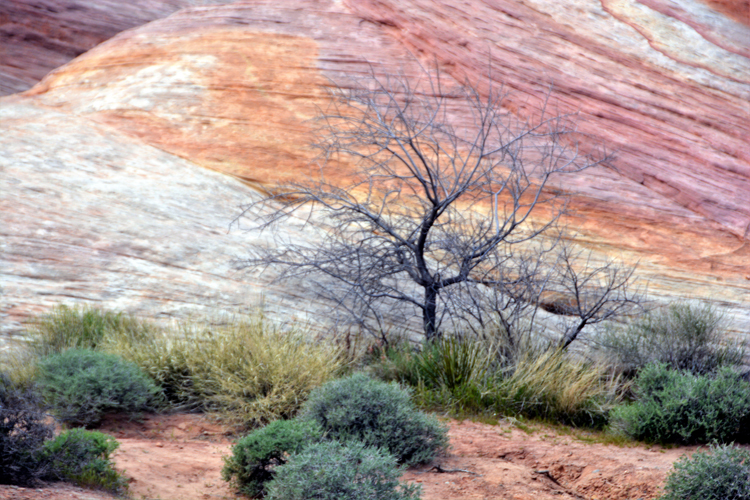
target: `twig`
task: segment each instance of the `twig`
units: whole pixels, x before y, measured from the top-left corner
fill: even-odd
[[[443,469],[440,465],[436,465],[429,469],[419,472],[424,473],[433,471],[433,470],[437,473],[456,473],[461,472],[474,475],[481,476],[481,474],[467,470],[463,469]]]

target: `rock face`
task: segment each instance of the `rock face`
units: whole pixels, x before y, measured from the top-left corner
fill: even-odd
[[[655,0],[497,0],[465,3],[452,0],[386,0],[314,1],[271,0],[195,7],[120,34],[56,70],[28,92],[0,100],[0,215],[3,330],[16,331],[22,318],[63,300],[85,300],[134,312],[183,316],[191,312],[247,306],[246,297],[265,295],[267,301],[315,312],[319,310],[309,294],[267,288],[269,280],[231,271],[230,259],[261,237],[227,229],[240,204],[254,196],[254,189],[306,175],[310,159],[311,120],[325,101],[325,87],[370,70],[417,72],[417,61],[437,64],[456,79],[481,82],[488,71],[510,91],[507,108],[521,118],[535,115],[551,85],[550,102],[563,113],[576,112],[584,149],[602,145],[617,152],[611,165],[559,180],[557,188],[571,194],[569,225],[579,244],[600,254],[639,263],[638,275],[649,282],[649,294],[664,299],[704,298],[731,310],[737,331],[746,328],[750,314],[750,24],[743,3]],[[343,177],[352,165],[341,164]]]
[[[0,177],[2,184],[0,239],[1,306],[3,334],[16,333],[27,315],[44,312],[58,303],[81,303],[134,312],[156,319],[184,318],[193,315],[222,321],[225,315],[250,313],[265,301],[270,313],[291,320],[319,320],[322,309],[304,283],[295,283],[287,289],[270,284],[273,274],[234,273],[231,263],[251,246],[270,244],[270,235],[230,230],[230,224],[240,206],[258,198],[258,193],[240,182],[134,140],[96,122],[22,103],[6,102],[0,109],[0,151]],[[284,229],[302,241],[315,235],[291,224]],[[0,335],[0,348],[9,337]]]
[[[120,32],[166,16],[184,7],[214,3],[229,3],[216,0],[132,0],[125,2],[114,0],[4,0],[0,5],[0,96],[27,90],[51,71]]]

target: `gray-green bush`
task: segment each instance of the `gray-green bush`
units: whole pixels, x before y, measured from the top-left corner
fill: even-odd
[[[276,468],[286,463],[289,454],[301,452],[304,447],[320,440],[323,436],[323,431],[317,422],[296,420],[276,421],[252,432],[238,441],[232,448],[232,454],[224,459],[225,463],[222,473],[223,480],[230,482],[240,492],[254,498],[263,497],[266,493],[266,485],[274,476]]]
[[[676,371],[662,363],[647,365],[634,381],[635,401],[614,411],[612,417],[612,425],[635,439],[659,442],[696,443],[717,441],[726,442],[734,440],[746,441],[750,435],[750,384],[730,368],[725,367],[710,375],[696,375],[688,371]]]
[[[288,462],[277,469],[275,478],[268,485],[268,500],[415,500],[419,498],[419,488],[413,485],[399,484],[398,480],[402,471],[397,467],[395,458],[381,449],[354,442],[344,444],[334,441],[328,441],[311,445],[301,452],[291,456]]]
[[[105,413],[114,411],[131,414],[135,414],[153,408],[159,399],[160,389],[134,363],[128,362],[115,355],[83,349],[71,349],[61,353],[52,355],[40,361],[37,378],[41,393],[57,417],[63,422],[84,426],[94,426],[98,424]]]
[[[120,444],[114,438],[103,433],[78,429],[72,429],[62,433],[54,439],[46,442],[42,451],[40,459],[49,464],[48,478],[54,480],[69,481],[82,486],[99,488],[114,492],[123,492],[127,486],[127,482],[115,469],[110,457]]]
[[[684,457],[674,464],[674,469],[668,477],[664,488],[665,492],[660,500],[750,500],[750,453],[734,446],[728,445],[712,447],[711,453],[697,452],[690,458]]]
[[[342,441],[358,440],[369,446],[381,447],[395,456],[399,463],[412,464],[429,461],[446,448],[448,443],[446,429],[436,419],[417,410],[411,400],[409,391],[394,383],[386,383],[375,380],[363,374],[356,374],[349,377],[332,381],[314,390],[303,407],[301,416],[318,422],[331,439]]]
[[[673,369],[688,370],[697,374],[708,374],[723,366],[729,366],[741,364],[744,358],[744,344],[727,338],[724,319],[718,311],[710,305],[683,303],[657,309],[624,328],[612,330],[603,336],[601,343],[617,364],[626,372],[635,373],[649,363],[658,362],[665,363]]]

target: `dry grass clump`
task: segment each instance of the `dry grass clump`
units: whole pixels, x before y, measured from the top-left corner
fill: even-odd
[[[510,413],[516,413],[534,417],[551,418],[571,424],[600,426],[606,423],[607,414],[620,399],[623,388],[623,382],[619,376],[612,375],[611,371],[604,365],[591,362],[560,349],[551,349],[542,352],[530,351],[520,356],[509,370],[507,375],[499,381],[495,390],[499,406]]]
[[[163,331],[147,338],[122,336],[113,336],[104,348],[136,363],[164,388],[166,396],[175,408],[216,411],[228,422],[244,426],[251,426],[294,415],[311,390],[345,371],[348,365],[347,357],[342,349],[330,342],[312,338],[299,330],[283,330],[269,323],[261,314],[234,322],[220,328],[209,328],[185,324],[180,329]]]

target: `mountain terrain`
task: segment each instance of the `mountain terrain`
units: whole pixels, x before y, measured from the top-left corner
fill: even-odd
[[[24,320],[59,303],[85,303],[168,320],[245,312],[261,305],[279,319],[326,323],[326,310],[309,283],[278,284],[273,268],[265,272],[240,270],[235,264],[251,246],[273,244],[269,234],[243,231],[252,221],[235,220],[241,208],[277,183],[308,176],[316,152],[310,148],[315,117],[327,101],[327,90],[371,71],[418,76],[421,66],[437,65],[454,82],[482,82],[490,75],[508,93],[504,107],[520,119],[533,119],[546,101],[558,112],[575,116],[583,154],[603,147],[614,155],[607,164],[556,180],[553,189],[569,196],[567,227],[581,249],[634,266],[650,297],[663,301],[706,300],[727,312],[735,333],[746,333],[750,318],[750,8],[747,1],[651,0],[505,0],[357,0],[157,1],[11,0],[0,6],[0,137],[0,327],[4,342],[21,331]],[[291,237],[309,242],[321,236],[300,220],[285,227]],[[343,160],[335,173],[345,179],[356,166]]]

